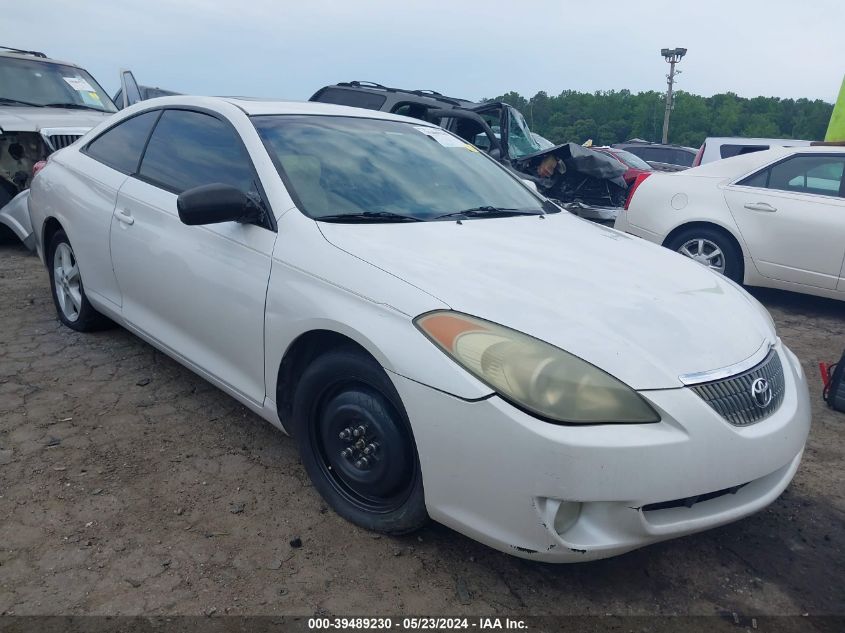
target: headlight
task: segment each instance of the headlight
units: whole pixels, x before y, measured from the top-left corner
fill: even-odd
[[[555,422],[581,424],[658,422],[661,418],[644,399],[632,389],[612,376],[583,360],[549,344],[517,331],[477,318],[451,311],[438,311],[423,315],[414,320],[417,327],[431,340],[463,367],[512,403],[537,415]]]

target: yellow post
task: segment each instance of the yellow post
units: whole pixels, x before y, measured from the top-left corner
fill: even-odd
[[[843,82],[836,102],[833,110],[825,138],[826,142],[837,141],[845,141],[845,78],[843,78]]]

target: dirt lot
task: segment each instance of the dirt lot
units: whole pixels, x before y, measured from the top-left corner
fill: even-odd
[[[783,339],[800,357],[810,378],[815,417],[804,461],[791,488],[767,510],[734,525],[650,547],[611,560],[567,566],[543,565],[500,554],[437,524],[404,538],[378,537],[354,527],[327,510],[300,467],[294,443],[215,388],[121,328],[86,336],[60,326],[55,316],[46,274],[37,258],[17,246],[0,246],[0,613],[31,614],[492,614],[845,614],[845,476],[845,415],[830,412],[821,403],[817,361],[835,359],[845,346],[845,308],[841,303],[776,292],[755,292],[771,310]]]

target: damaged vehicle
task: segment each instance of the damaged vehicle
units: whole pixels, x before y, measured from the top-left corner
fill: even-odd
[[[421,119],[441,126],[482,150],[535,185],[538,192],[576,215],[603,223],[613,223],[625,201],[628,186],[623,176],[627,168],[611,157],[573,143],[549,146],[532,133],[519,110],[503,102],[474,103],[465,99],[452,98],[431,90],[406,90],[388,87],[372,82],[352,81],[324,87],[311,96],[312,101],[379,110]]]
[[[94,126],[116,111],[113,102],[90,74],[76,65],[51,59],[41,52],[0,47],[0,229],[17,237],[29,248],[33,247],[32,229],[27,206],[27,190],[36,171],[50,154],[71,144]]]

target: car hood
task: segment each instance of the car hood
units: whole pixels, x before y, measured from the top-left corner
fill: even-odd
[[[605,227],[586,222],[567,213],[538,216],[439,222],[388,224],[318,224],[325,237],[333,245],[399,277],[446,303],[453,309],[519,330],[585,359],[637,389],[679,388],[681,375],[723,368],[743,361],[776,338],[771,322],[761,305],[733,283],[690,260],[658,246]],[[353,289],[366,296],[367,287]]]
[[[88,110],[78,110],[70,109],[9,106],[0,108],[0,130],[4,131],[25,132],[39,132],[42,128],[65,127],[92,128],[113,113],[100,113]]]

